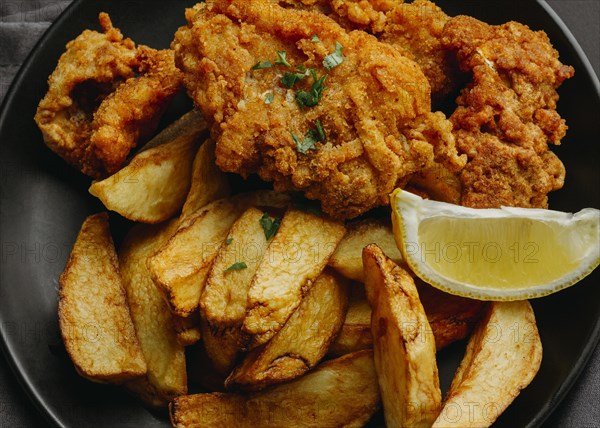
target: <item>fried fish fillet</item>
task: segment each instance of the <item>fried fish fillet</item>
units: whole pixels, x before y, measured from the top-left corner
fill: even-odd
[[[301,190],[308,198],[321,200],[324,212],[337,218],[352,218],[376,206],[388,204],[388,193],[396,187],[405,185],[411,175],[436,161],[445,164],[452,171],[460,170],[464,162],[456,153],[450,125],[443,114],[430,112],[430,86],[417,64],[401,55],[396,49],[363,32],[355,31],[348,33],[331,19],[317,12],[285,8],[268,0],[250,1],[216,1],[200,4],[185,13],[189,24],[177,32],[172,46],[176,53],[177,66],[184,71],[184,83],[195,104],[213,124],[212,135],[217,142],[216,161],[222,170],[247,176],[256,172],[263,180],[274,182],[275,190]],[[322,62],[336,50],[344,61],[328,70]],[[305,75],[293,85],[285,85],[286,73]],[[276,61],[278,53],[287,59]]]
[[[99,164],[96,171],[102,175],[109,175],[119,170],[123,165],[129,153],[140,140],[148,138],[155,131],[159,121],[173,97],[181,86],[182,75],[174,66],[174,53],[170,50],[157,50],[144,46],[139,46],[137,56],[140,63],[138,76],[128,79],[104,100],[94,114],[88,151],[90,157],[97,160]]]
[[[549,150],[549,145],[559,145],[568,128],[556,110],[558,95],[555,89],[574,74],[574,69],[561,63],[546,34],[542,31],[533,31],[525,25],[513,22],[497,26],[492,26],[467,16],[458,16],[448,21],[443,32],[443,43],[445,48],[456,53],[461,69],[472,74],[472,80],[462,91],[457,101],[458,106],[451,117],[459,151],[468,156],[468,163],[460,174],[462,188],[461,205],[479,208],[510,206],[546,208],[548,203],[547,193],[562,187],[566,170],[556,155]]]
[[[137,48],[131,39],[124,39],[119,29],[114,28],[107,13],[101,13],[99,19],[104,33],[86,30],[66,46],[66,51],[60,58],[56,68],[48,79],[49,91],[39,104],[35,118],[48,147],[86,175],[101,178],[116,172],[124,163],[128,154],[138,141],[153,132],[169,101],[181,85],[181,74],[174,66],[173,53],[167,50],[159,51],[143,46]]]
[[[450,17],[431,1],[425,0],[417,0],[411,3],[405,3],[401,0],[279,0],[280,4],[293,6],[299,9],[317,11],[330,17],[347,30],[364,30],[376,36],[379,40],[390,44],[404,55],[417,63],[430,83],[434,106],[441,103],[447,95],[454,91],[461,79],[456,60],[450,51],[444,48],[441,38],[444,27]]]

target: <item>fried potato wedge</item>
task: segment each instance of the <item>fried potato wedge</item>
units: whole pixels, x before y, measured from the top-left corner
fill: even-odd
[[[194,109],[186,113],[155,136],[140,148],[136,154],[146,150],[152,148],[171,142],[178,140],[195,140],[201,136],[206,131],[208,131],[208,125],[201,112],[196,109]]]
[[[424,282],[417,277],[413,277],[418,290],[420,299],[425,311],[435,339],[436,347],[438,351],[457,341],[467,338],[471,331],[475,328],[483,313],[487,303],[482,301],[451,295],[435,288]]]
[[[346,282],[337,274],[326,270],[316,280],[296,310],[277,334],[263,346],[253,349],[227,379],[225,384],[228,389],[239,387],[244,390],[259,390],[271,385],[295,379],[317,365],[326,354],[330,345],[337,335],[344,321],[348,304],[348,292]]]
[[[250,206],[270,206],[284,209],[289,204],[289,196],[271,191],[258,191],[216,201],[200,209],[183,222],[175,235],[154,255],[148,259],[148,265],[154,281],[168,303],[173,313],[180,316],[188,316],[197,309],[207,276],[214,259],[230,228],[240,215]]]
[[[273,337],[282,327],[297,307],[327,263],[346,231],[343,224],[295,209],[290,209],[285,213],[277,233],[271,242],[257,270],[248,294],[248,311],[241,330],[250,336],[250,348],[261,345]]]
[[[67,351],[77,370],[82,376],[97,382],[119,383],[144,376],[148,369],[131,318],[124,286],[120,275],[117,257],[112,238],[110,234],[107,213],[100,213],[87,218],[82,225],[64,271],[60,277],[58,313],[61,334]]]
[[[227,177],[216,165],[215,160],[215,141],[211,139],[207,139],[200,147],[197,152],[193,162],[191,182],[190,189],[182,209],[181,218],[182,221],[196,211],[211,202],[229,196],[230,189]]]
[[[489,427],[531,381],[539,370],[542,358],[542,347],[532,307],[528,301],[515,301],[513,302],[491,302],[486,313],[469,340],[464,357],[454,377],[440,414],[432,427],[449,428]]]
[[[251,207],[233,224],[213,263],[200,300],[200,310],[202,314],[203,324],[202,328],[205,338],[204,344],[208,355],[219,373],[228,374],[233,368],[239,353],[243,347],[243,338],[241,332],[241,326],[246,314],[246,306],[248,294],[252,279],[268,245],[264,230],[260,223],[264,215],[261,210]],[[238,270],[229,270],[238,263],[244,263],[245,268]]]
[[[366,350],[323,363],[310,373],[291,382],[279,385],[263,392],[246,395],[230,393],[218,393],[200,394],[178,397],[169,405],[172,425],[179,428],[224,426],[238,428],[273,427],[362,427],[379,408],[380,402],[377,381],[373,361],[372,351]]]
[[[120,251],[119,262],[135,329],[140,342],[143,354],[148,366],[147,378],[128,384],[126,386],[144,401],[155,406],[165,406],[173,397],[187,393],[186,362],[184,348],[177,340],[177,334],[173,328],[171,312],[153,283],[146,264],[147,258],[160,246],[170,238],[177,228],[177,219],[170,222],[159,225],[138,225],[133,227],[126,237]]]
[[[349,304],[345,319],[341,329],[335,341],[331,346],[328,352],[329,357],[338,357],[350,353],[365,349],[371,349],[373,345],[371,330],[371,316],[372,312],[366,297],[363,284],[353,284],[350,288],[350,295]]]
[[[465,339],[477,324],[486,306],[485,302],[452,295],[436,289],[416,278],[413,278],[417,287],[420,299],[425,311],[435,339],[436,349],[438,351],[457,341]],[[354,293],[350,300],[349,306],[345,321],[340,333],[328,352],[329,356],[335,357],[360,350],[373,348],[371,329],[371,310],[365,295],[357,290],[364,290],[361,284],[356,284],[352,289]]]
[[[268,244],[260,219],[265,215],[261,210],[251,207],[241,215],[231,228],[224,243],[220,248],[211,269],[203,292],[200,301],[200,307],[204,318],[212,325],[219,328],[230,327],[240,327],[245,317],[248,294],[253,278],[267,248]],[[227,270],[241,261],[246,267],[240,270]]]
[[[190,346],[200,341],[202,337],[200,323],[200,314],[196,312],[187,317],[182,317],[172,314],[172,325],[176,333],[177,341],[183,346]]]
[[[364,282],[362,251],[365,246],[369,244],[377,244],[384,252],[389,257],[397,264],[402,264],[402,256],[396,244],[392,230],[391,224],[387,220],[381,219],[367,219],[352,224],[348,226],[348,231],[329,260],[329,265],[346,277],[355,281]]]
[[[129,164],[113,175],[103,180],[94,182],[89,189],[90,193],[99,198],[108,209],[116,212],[124,217],[137,222],[148,223],[160,223],[174,216],[181,208],[189,191],[191,181],[193,156],[198,148],[198,140],[194,138],[177,138],[172,141],[144,151],[136,155]]]
[[[371,322],[374,345],[374,358],[383,404],[386,427],[430,427],[438,415],[441,405],[441,396],[436,358],[435,341],[415,285],[411,276],[387,257],[377,245],[369,244],[363,251],[363,262],[365,270],[365,287],[368,299],[373,311]]]
[[[240,326],[223,328],[212,326],[206,321],[202,319],[201,323],[203,339],[203,344],[207,355],[215,371],[220,375],[227,377],[235,365],[240,354],[243,348],[243,337],[241,333]]]

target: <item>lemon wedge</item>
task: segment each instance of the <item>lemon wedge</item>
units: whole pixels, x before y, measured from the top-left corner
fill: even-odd
[[[519,208],[481,209],[468,208],[437,201],[425,200],[409,192],[398,189],[391,195],[392,217],[396,242],[404,258],[415,274],[428,283],[449,293],[482,300],[520,300],[541,297],[571,286],[593,271],[600,263],[600,210],[587,208],[575,214],[542,209]]]

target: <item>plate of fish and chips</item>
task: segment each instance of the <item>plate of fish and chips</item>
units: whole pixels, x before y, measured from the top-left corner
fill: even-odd
[[[597,79],[573,38],[543,1],[490,10],[476,2],[437,2],[444,12],[421,0],[384,13],[348,2],[331,2],[339,22],[323,17],[325,2],[215,2],[215,10],[192,3],[173,6],[162,2],[74,3],[41,40],[20,73],[2,111],[0,129],[7,186],[3,186],[3,242],[15,242],[20,262],[3,267],[2,321],[35,328],[34,340],[3,333],[3,347],[25,388],[50,422],[60,426],[169,426],[235,426],[540,426],[575,380],[600,337],[595,271],[569,290],[529,302],[486,302],[446,294],[414,276],[389,222],[387,195],[399,185],[425,197],[481,208],[496,204],[547,208],[546,192],[552,209],[573,212],[600,205],[598,190],[588,185],[599,178],[592,143],[599,127],[593,117],[600,104]],[[508,116],[498,126],[521,145],[534,144],[542,131],[548,141],[563,143],[551,151],[544,147],[534,156],[505,156],[493,130],[481,125],[469,109],[493,99],[506,110],[526,108],[536,94],[549,104],[522,128]],[[558,111],[568,124],[568,132],[554,111],[554,87],[529,88],[519,75],[528,60],[559,89]],[[460,52],[463,71],[427,36],[445,27],[447,15],[473,15],[452,21],[445,42]],[[495,65],[521,70],[509,76],[522,101],[494,90]],[[101,49],[88,70],[79,52],[107,40],[117,53]],[[461,129],[462,155],[452,151],[445,113]],[[490,28],[474,18],[496,25],[514,20],[546,32],[560,56],[560,63],[545,38],[516,24]],[[402,55],[365,34],[367,30],[387,43],[413,47]],[[400,134],[385,137],[381,127],[395,116]],[[285,37],[295,38],[308,59],[302,64]],[[452,101],[470,78],[478,82],[457,104]],[[386,141],[362,155],[356,141]],[[300,26],[294,14],[300,8],[315,19]],[[254,56],[244,57],[231,40],[239,38]],[[483,63],[476,63],[470,43],[481,45]],[[393,157],[400,152],[393,138],[404,142],[403,164]],[[515,34],[525,48],[504,48]],[[518,190],[507,193],[502,184],[508,181]],[[69,40],[67,59],[56,65]],[[528,42],[549,50],[527,51]],[[429,91],[431,87],[435,113],[429,112]],[[43,141],[71,165],[43,147]],[[405,40],[402,31],[420,35]],[[31,260],[25,248],[37,248]],[[332,174],[332,165],[347,176]],[[337,138],[345,144],[328,147]],[[323,69],[314,65],[323,56]]]

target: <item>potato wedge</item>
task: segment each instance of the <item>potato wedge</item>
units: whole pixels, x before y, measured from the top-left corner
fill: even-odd
[[[193,161],[191,183],[189,192],[183,206],[180,218],[182,221],[196,211],[211,202],[229,196],[230,189],[227,177],[216,165],[215,160],[215,141],[211,139],[207,139],[199,148]]]
[[[448,391],[442,410],[433,427],[444,428],[461,427],[459,428],[489,427],[531,381],[539,369],[542,358],[542,347],[532,307],[528,301],[516,301],[512,302],[492,302],[483,318],[469,340],[465,354]]]
[[[220,248],[211,269],[203,292],[200,301],[200,307],[204,318],[208,323],[217,328],[234,327],[240,327],[245,317],[248,294],[255,272],[263,257],[268,245],[264,230],[260,222],[264,214],[261,210],[251,207],[241,215],[231,228],[223,245]],[[245,263],[246,269],[227,271],[230,267],[239,262]]]
[[[88,217],[82,225],[64,271],[60,277],[58,312],[61,335],[67,351],[77,370],[82,376],[97,382],[121,383],[133,379],[145,376],[147,367],[131,318],[125,291],[119,270],[116,252],[109,229],[108,216],[105,212]]]
[[[397,247],[390,222],[386,219],[368,219],[356,222],[348,226],[348,231],[340,243],[329,261],[329,265],[346,277],[355,281],[364,282],[362,251],[365,246],[373,243],[378,245],[384,252],[389,257],[397,264],[402,264],[402,257],[400,251]]]
[[[281,330],[266,344],[251,351],[227,379],[225,384],[228,389],[239,387],[244,390],[259,390],[271,385],[291,380],[300,376],[317,365],[326,354],[331,343],[336,337],[344,321],[348,304],[348,292],[346,282],[336,273],[325,270],[316,280],[296,310],[290,317]]]
[[[249,336],[249,347],[253,348],[267,342],[280,330],[299,304],[325,266],[329,258],[345,234],[345,228],[343,224],[295,209],[289,209],[283,217],[279,230],[271,242],[257,270],[248,294],[248,311],[241,330]]]
[[[338,357],[350,353],[365,349],[371,349],[373,345],[371,330],[371,316],[372,312],[370,307],[362,284],[353,284],[350,288],[350,295],[349,304],[345,319],[339,334],[327,353],[331,357]]]
[[[200,314],[196,312],[187,317],[182,317],[172,314],[172,324],[176,334],[177,340],[182,346],[190,346],[200,341],[202,337],[200,323]]]
[[[372,351],[368,350],[346,355],[337,359],[325,362],[307,375],[265,391],[246,395],[230,393],[218,393],[200,394],[178,397],[170,405],[171,421],[174,427],[211,427],[220,426],[236,428],[303,427],[362,427],[379,408],[380,402],[376,375],[374,370]]]
[[[430,427],[438,415],[441,405],[441,396],[436,358],[435,341],[415,285],[411,276],[387,257],[377,245],[369,244],[363,251],[363,262],[365,270],[365,287],[367,296],[373,311],[371,322],[374,345],[374,358],[383,404],[386,427]]]
[[[193,109],[182,116],[163,130],[140,148],[136,154],[146,150],[152,148],[177,140],[194,140],[201,136],[206,131],[208,131],[208,125],[201,112],[197,109]]]
[[[436,348],[438,351],[459,340],[465,339],[476,326],[482,315],[487,304],[486,302],[481,301],[448,294],[429,285],[424,282],[417,277],[414,277],[420,299],[424,308],[435,338]]]
[[[252,279],[268,245],[264,230],[260,223],[264,215],[263,211],[251,207],[233,224],[213,263],[200,300],[200,310],[202,314],[203,324],[202,328],[205,338],[204,344],[208,355],[219,373],[228,375],[233,368],[239,353],[243,347],[243,338],[241,332],[242,323],[245,317],[248,294]],[[231,266],[244,262],[245,268],[238,270],[229,270]]]
[[[220,328],[212,326],[202,318],[201,324],[203,339],[203,344],[207,355],[213,367],[218,374],[227,377],[235,365],[238,357],[242,350],[243,337],[241,333],[240,326]]]
[[[448,294],[436,289],[416,278],[413,278],[419,293],[419,297],[424,308],[435,339],[436,349],[438,351],[457,341],[465,339],[477,324],[486,306],[485,302],[460,297]],[[354,290],[354,294],[351,298],[345,321],[340,333],[328,352],[328,356],[335,357],[365,349],[373,348],[373,343],[371,331],[371,309],[367,301],[362,284],[356,284],[350,289]],[[362,296],[358,291],[363,290]]]
[[[137,222],[148,223],[160,223],[174,216],[181,208],[190,187],[193,157],[199,145],[197,138],[177,138],[172,141],[144,151],[135,156],[129,164],[113,175],[103,180],[94,182],[88,190],[91,194],[99,198],[108,209],[116,212],[124,217]]]
[[[240,215],[250,206],[269,206],[284,208],[289,202],[289,195],[268,191],[259,191],[251,193],[236,195],[230,198],[219,200],[208,205],[197,211],[182,223],[176,234],[154,255],[148,259],[148,266],[154,281],[163,294],[172,311],[177,315],[186,317],[198,309],[200,297],[209,271],[213,261],[230,228]]]
[[[184,347],[178,343],[177,335],[172,325],[172,317],[168,307],[152,281],[146,265],[147,258],[174,233],[177,227],[177,219],[160,225],[138,225],[133,227],[124,240],[119,257],[119,261],[133,321],[148,368],[147,378],[128,384],[127,387],[146,402],[155,406],[163,406],[174,397],[187,392],[186,364]]]

